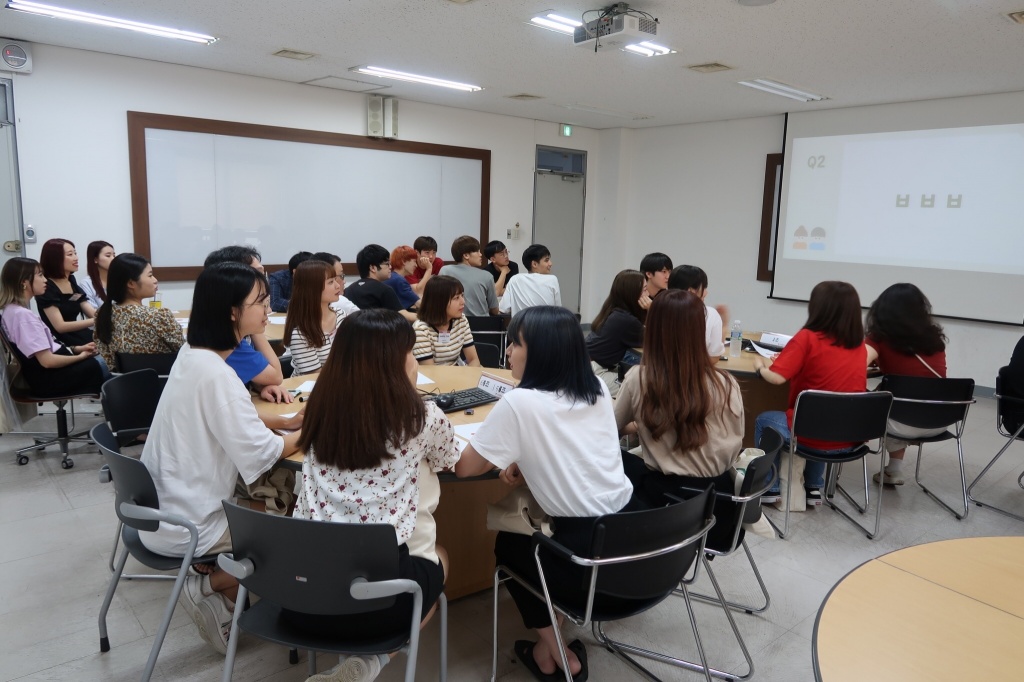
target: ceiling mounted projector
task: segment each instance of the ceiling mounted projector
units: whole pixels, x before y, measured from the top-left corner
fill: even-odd
[[[606,9],[599,18],[585,23],[575,28],[573,39],[576,46],[592,47],[596,45],[620,49],[628,45],[650,40],[657,36],[658,20],[645,13],[632,10],[624,3],[618,3]]]

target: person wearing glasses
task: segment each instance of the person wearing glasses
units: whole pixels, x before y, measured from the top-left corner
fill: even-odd
[[[483,250],[484,257],[488,262],[484,269],[492,275],[495,283],[495,290],[498,297],[502,296],[508,283],[519,271],[518,264],[510,261],[508,249],[503,242],[495,240],[488,243]]]
[[[384,283],[391,277],[390,253],[384,247],[377,244],[370,244],[359,251],[356,258],[360,279],[348,286],[344,292],[347,298],[361,310],[382,308],[398,312],[410,322],[415,321],[416,315],[405,310],[394,290]]]

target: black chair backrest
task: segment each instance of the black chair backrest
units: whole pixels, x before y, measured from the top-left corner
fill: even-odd
[[[223,506],[227,515],[235,560],[249,559],[254,565],[254,574],[240,581],[246,588],[272,603],[296,612],[321,615],[356,614],[386,608],[394,603],[394,597],[369,600],[356,600],[350,596],[350,584],[359,577],[372,582],[398,578],[398,548],[394,527],[389,524],[353,524],[316,521],[277,516],[255,511],[224,501]]]
[[[145,369],[115,376],[104,383],[101,389],[101,402],[105,417],[112,430],[122,439],[127,436],[134,437],[148,431],[152,424],[163,388],[165,384],[154,369]]]
[[[702,493],[688,500],[650,510],[605,515],[596,520],[591,541],[590,558],[605,558],[645,553],[677,544],[699,532],[707,521],[713,518],[714,494],[710,487]],[[616,597],[634,599],[648,599],[666,595],[676,588],[691,566],[703,543],[698,540],[672,552],[645,559],[619,564],[606,565],[598,568],[597,593]]]
[[[168,375],[177,356],[177,353],[159,353],[149,354],[127,353],[115,353],[119,372],[128,373],[146,369],[154,369],[158,375]]]
[[[880,387],[890,392],[895,399],[890,414],[892,420],[917,428],[928,429],[945,428],[964,419],[973,397],[975,383],[972,379],[886,375]],[[933,404],[900,402],[900,398],[919,400],[958,402],[963,404]]]
[[[497,345],[486,343],[480,343],[478,342],[473,345],[476,349],[481,365],[488,368],[500,368],[500,351]]]
[[[809,390],[800,393],[795,406],[793,433],[797,439],[808,438],[824,441],[862,443],[885,436],[893,395],[886,391],[855,393],[838,393]]]
[[[467,314],[466,318],[472,332],[488,332],[499,333],[503,331],[505,320],[502,316],[468,316]]]
[[[6,372],[12,397],[19,398],[26,397],[32,392],[22,371],[22,366],[26,358],[10,340],[0,322],[0,337],[5,353]]]
[[[1024,391],[1018,392],[1017,387],[1019,383],[1012,369],[1008,365],[999,369],[996,381],[997,409],[997,425],[1001,424],[1007,433],[1013,435],[1024,423]]]
[[[89,435],[99,448],[109,469],[115,492],[115,510],[118,517],[124,524],[141,531],[156,531],[159,527],[159,522],[134,519],[122,515],[121,504],[126,502],[140,506],[159,509],[159,497],[151,475],[145,465],[139,460],[120,454],[117,440],[106,423],[102,423],[94,426]]]

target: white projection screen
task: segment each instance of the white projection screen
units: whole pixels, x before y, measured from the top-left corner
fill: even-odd
[[[863,306],[869,305],[885,287],[897,282],[914,282],[929,297],[936,315],[1020,325],[1024,319],[1024,142],[1024,93],[795,114],[788,117],[780,216],[776,244],[772,298],[806,300],[815,284],[825,279],[849,281],[858,289]]]

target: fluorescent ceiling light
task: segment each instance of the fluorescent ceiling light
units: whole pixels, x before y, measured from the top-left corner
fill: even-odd
[[[156,36],[177,39],[204,44],[210,44],[216,41],[215,37],[202,34],[96,14],[23,0],[9,0],[6,4],[7,8],[14,10],[47,17],[77,21],[97,25],[125,29]]]
[[[571,35],[574,33],[576,27],[582,26],[582,23],[556,14],[549,13],[543,16],[538,16],[534,17],[529,21],[535,26]]]
[[[756,79],[752,81],[741,81],[739,84],[773,94],[804,102],[817,101],[821,101],[827,99],[827,97],[799,90],[780,83],[765,79]]]
[[[483,88],[479,86],[451,81],[432,77],[419,75],[375,66],[359,66],[349,69],[351,71],[383,78],[439,86],[469,92],[481,91]]]
[[[622,50],[648,57],[661,56],[671,54],[675,54],[676,51],[664,46],[653,43],[649,41],[644,41],[639,43],[625,46]]]

